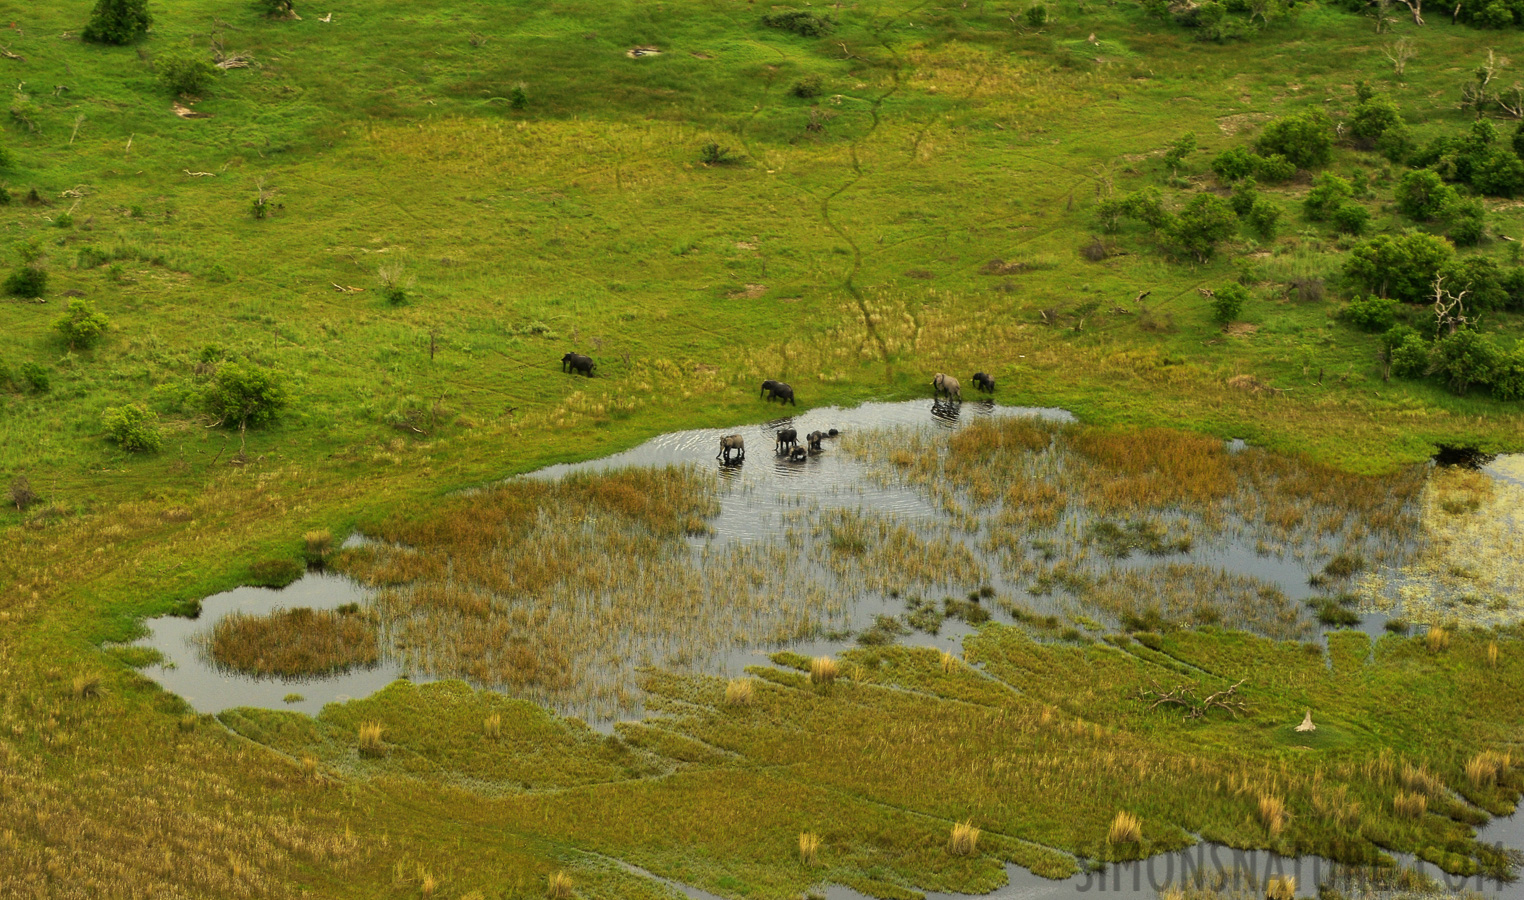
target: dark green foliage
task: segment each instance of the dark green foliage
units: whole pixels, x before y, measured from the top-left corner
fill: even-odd
[[[1524,265],[1513,265],[1504,270],[1500,277],[1500,284],[1505,293],[1504,308],[1514,312],[1524,311]]]
[[[1406,378],[1421,378],[1427,373],[1430,346],[1415,329],[1405,325],[1396,325],[1383,336],[1382,341],[1393,374]]]
[[[1367,149],[1375,146],[1377,141],[1390,131],[1403,129],[1404,125],[1398,106],[1390,100],[1383,97],[1372,97],[1361,102],[1353,109],[1348,127],[1350,136],[1361,146]]]
[[[1256,203],[1261,199],[1257,189],[1257,182],[1251,177],[1246,177],[1234,186],[1229,198],[1229,202],[1235,213],[1241,217],[1248,216]]]
[[[294,0],[257,0],[258,6],[263,9],[266,15],[273,18],[290,18],[294,13]]]
[[[1429,169],[1418,169],[1406,173],[1399,182],[1395,190],[1395,197],[1399,209],[1407,216],[1419,221],[1431,221],[1437,218],[1446,205],[1453,202],[1457,197],[1455,189],[1445,184],[1437,172]]]
[[[1453,249],[1450,243],[1442,238],[1424,234],[1380,235],[1354,247],[1345,261],[1344,273],[1352,283],[1367,291],[1409,302],[1421,302],[1429,296],[1434,281],[1440,270],[1453,257]]]
[[[1442,210],[1441,217],[1447,222],[1446,235],[1456,244],[1462,246],[1470,246],[1480,243],[1485,235],[1485,209],[1480,201],[1473,199],[1463,200],[1457,197]]]
[[[1500,400],[1509,401],[1524,400],[1524,343],[1520,343],[1512,352],[1499,358],[1492,383],[1493,396]]]
[[[1333,598],[1321,598],[1309,602],[1314,606],[1316,617],[1321,624],[1331,627],[1347,627],[1359,624],[1360,618],[1357,612],[1346,607]]]
[[[22,363],[18,370],[21,383],[32,393],[45,393],[50,390],[51,382],[48,370],[34,362]]]
[[[522,110],[527,107],[528,99],[527,85],[521,82],[514,85],[509,91],[508,97],[510,108],[517,110]]]
[[[1212,256],[1217,244],[1233,235],[1237,225],[1237,218],[1228,202],[1211,194],[1198,194],[1163,229],[1164,242],[1171,253],[1178,256],[1191,256],[1201,262]]]
[[[1255,174],[1261,181],[1272,183],[1282,183],[1294,177],[1298,167],[1285,156],[1277,153],[1267,155],[1256,157]]]
[[[118,45],[134,43],[144,38],[152,21],[148,8],[147,0],[97,0],[89,22],[80,35],[87,42]]]
[[[257,561],[249,567],[249,584],[275,588],[283,588],[300,578],[305,573],[305,567],[295,560],[287,558],[276,558]]]
[[[203,396],[203,404],[207,412],[216,418],[219,424],[226,426],[259,426],[274,420],[288,404],[289,396],[282,379],[276,372],[230,362],[220,366]]]
[[[1432,351],[1430,368],[1432,372],[1443,377],[1452,390],[1464,396],[1471,386],[1483,386],[1491,384],[1504,357],[1489,337],[1471,329],[1461,329],[1436,341]]]
[[[129,452],[158,451],[162,444],[157,415],[138,403],[104,409],[102,423],[106,430],[108,439],[116,443],[124,450]]]
[[[1179,168],[1191,154],[1197,150],[1197,138],[1194,132],[1188,132],[1171,144],[1164,154],[1163,160],[1166,166],[1172,170]]]
[[[1365,568],[1365,559],[1359,554],[1340,553],[1331,558],[1324,568],[1323,573],[1330,578],[1349,578]]]
[[[12,169],[15,161],[14,157],[10,150],[4,147],[0,147],[0,171]],[[9,201],[7,200],[6,206]]]
[[[822,91],[822,79],[818,76],[811,75],[796,81],[791,87],[789,93],[796,98],[809,99],[819,96]]]
[[[1515,130],[1511,143],[1515,154],[1524,159],[1524,121],[1521,121]]]
[[[1148,187],[1131,194],[1122,202],[1125,214],[1137,219],[1156,229],[1164,228],[1170,221],[1170,214],[1164,209],[1162,193],[1156,188]]]
[[[1213,172],[1223,182],[1232,183],[1249,177],[1254,174],[1261,158],[1243,147],[1237,147],[1224,150],[1214,157],[1210,165]]]
[[[160,84],[172,93],[179,96],[199,95],[208,88],[213,80],[225,73],[205,57],[191,49],[166,51],[154,60],[154,70]]]
[[[710,142],[700,149],[700,162],[706,166],[714,166],[731,165],[738,162],[739,158],[733,154],[730,148],[722,146],[715,142]]]
[[[1213,294],[1212,304],[1214,319],[1225,324],[1238,319],[1249,296],[1247,289],[1237,283],[1227,283],[1217,288]]]
[[[1444,280],[1444,288],[1453,294],[1466,293],[1465,306],[1471,310],[1505,309],[1510,304],[1510,296],[1503,283],[1504,275],[1502,268],[1488,256],[1468,256],[1451,260],[1438,273]]]
[[[1477,191],[1488,196],[1513,197],[1524,190],[1524,161],[1509,148],[1494,145],[1473,160],[1470,183]]]
[[[47,290],[48,274],[46,270],[37,265],[23,265],[14,270],[7,278],[4,284],[5,293],[11,296],[32,299],[41,298]]]
[[[1273,240],[1277,235],[1282,214],[1281,207],[1269,200],[1263,198],[1256,201],[1248,213],[1247,220],[1251,228],[1264,239]]]
[[[93,347],[102,338],[110,327],[109,318],[98,310],[95,304],[91,301],[76,298],[69,301],[65,313],[54,322],[69,349]]]
[[[1025,14],[1025,18],[1029,26],[1034,28],[1044,26],[1049,21],[1049,13],[1047,7],[1041,3],[1037,3],[1027,9]]]
[[[1358,236],[1364,233],[1370,218],[1370,213],[1364,206],[1351,202],[1346,202],[1337,207],[1330,217],[1331,223],[1338,232]]]
[[[1279,154],[1298,169],[1312,169],[1327,164],[1331,157],[1333,141],[1333,124],[1327,115],[1319,109],[1304,112],[1274,120],[1268,124],[1256,142],[1256,148],[1262,155]]]
[[[1387,332],[1395,325],[1397,301],[1372,295],[1365,297],[1356,297],[1348,303],[1342,313],[1342,317],[1356,328],[1371,332]]]
[[[1325,221],[1331,219],[1334,212],[1347,200],[1353,196],[1353,189],[1349,181],[1331,173],[1324,173],[1315,178],[1314,185],[1304,200],[1304,212],[1308,219],[1315,221]]]
[[[832,17],[805,10],[785,10],[764,15],[761,20],[763,25],[782,30],[806,37],[817,37],[827,35],[834,29],[836,22]]]

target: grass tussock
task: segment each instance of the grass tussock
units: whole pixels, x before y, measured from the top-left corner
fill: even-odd
[[[1468,781],[1474,788],[1483,789],[1494,787],[1498,782],[1499,777],[1512,766],[1510,753],[1485,750],[1473,756],[1466,764],[1464,770]]]
[[[1399,817],[1409,819],[1417,819],[1424,816],[1428,808],[1428,796],[1421,793],[1410,793],[1406,791],[1398,791],[1393,800],[1393,811]]]
[[[362,757],[371,758],[378,758],[385,755],[385,747],[383,740],[384,726],[378,722],[367,722],[360,725],[358,731],[358,752]]]
[[[798,839],[798,851],[801,864],[809,866],[815,863],[822,841],[818,834],[811,832],[802,832]]]
[[[754,680],[749,678],[736,678],[728,681],[726,685],[725,696],[725,705],[732,707],[742,707],[749,706],[753,703],[755,694]]]
[[[981,830],[973,825],[971,819],[952,824],[948,848],[950,853],[955,856],[971,856],[975,853]]]
[[[102,694],[102,680],[100,676],[95,674],[83,674],[74,676],[71,685],[71,693],[74,698],[79,700],[99,698]]]
[[[1267,878],[1265,900],[1296,900],[1297,881],[1295,876],[1285,875],[1273,875]]]
[[[1107,834],[1107,843],[1114,845],[1138,844],[1142,839],[1142,819],[1124,810],[1118,812],[1112,821]]]
[[[1487,661],[1489,668],[1497,668],[1500,657],[1500,649],[1497,641],[1490,641],[1487,646],[1486,651]]]
[[[207,643],[207,649],[213,661],[226,669],[260,677],[302,677],[327,675],[375,665],[379,658],[378,629],[373,619],[357,609],[321,610],[300,607],[291,609],[277,609],[263,616],[235,612],[224,617],[215,625]]]
[[[502,735],[502,718],[501,714],[495,713],[485,719],[483,723],[483,732],[486,738],[495,741],[500,739]]]
[[[1272,839],[1277,838],[1284,829],[1287,818],[1287,814],[1284,801],[1281,797],[1269,795],[1260,795],[1258,802],[1258,812],[1260,821],[1266,832]]]
[[[1436,797],[1442,795],[1446,789],[1442,780],[1425,765],[1414,766],[1408,763],[1404,763],[1399,776],[1399,782],[1407,791]]]
[[[564,871],[557,871],[550,874],[547,878],[547,886],[545,896],[548,900],[569,900],[573,897],[574,883],[570,875]]]
[[[818,657],[811,660],[810,665],[810,681],[817,685],[828,685],[833,683],[839,676],[841,672],[840,664],[834,659],[830,657]]]
[[[1443,626],[1434,625],[1429,628],[1424,637],[1425,645],[1431,653],[1441,652],[1449,648],[1451,641],[1450,632]]]

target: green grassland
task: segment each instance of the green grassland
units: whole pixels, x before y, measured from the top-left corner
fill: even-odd
[[[1427,814],[1405,819],[1392,807],[1407,762],[1494,813],[1517,799],[1517,772],[1473,786],[1465,763],[1517,740],[1519,641],[1505,633],[1497,669],[1486,663],[1488,636],[1461,633],[1447,650],[1387,637],[1370,655],[1336,642],[1334,661],[1230,632],[1185,633],[1125,647],[1034,642],[1015,629],[988,628],[966,648],[988,679],[904,649],[851,657],[848,677],[822,690],[779,663],[744,711],[723,706],[723,682],[652,674],[661,718],[603,738],[527,704],[448,685],[400,686],[312,719],[260,710],[202,719],[98,645],[132,635],[140,617],[246,579],[252,561],[299,555],[302,533],[429,507],[457,488],[629,446],[661,431],[769,418],[752,391],[767,376],[790,380],[804,405],[926,395],[932,371],[995,373],[1003,402],[1066,407],[1093,424],[1163,424],[1241,438],[1360,471],[1387,471],[1449,442],[1519,448],[1519,406],[1380,376],[1375,339],[1336,321],[1342,239],[1293,211],[1306,180],[1273,189],[1294,223],[1272,244],[1240,235],[1205,265],[1168,262],[1137,232],[1115,238],[1120,255],[1087,262],[1098,197],[1165,180],[1159,152],[1188,130],[1202,143],[1183,174],[1209,189],[1208,154],[1249,141],[1258,122],[1304,108],[1346,111],[1363,79],[1395,98],[1421,138],[1470,126],[1455,102],[1478,60],[1514,34],[1398,23],[1420,52],[1396,80],[1369,19],[1314,5],[1235,42],[1209,43],[1130,4],[1056,4],[1045,27],[1026,25],[1023,4],[889,2],[832,8],[837,30],[815,39],[761,25],[766,6],[722,0],[532,4],[437,0],[299,7],[301,20],[269,21],[247,0],[162,0],[146,43],[118,49],[81,43],[89,2],[0,3],[14,99],[0,141],[10,153],[0,267],[35,240],[52,279],[43,303],[0,300],[0,363],[45,367],[51,391],[0,390],[0,475],[27,477],[44,502],[5,514],[0,553],[0,892],[9,896],[544,896],[549,873],[570,870],[579,897],[671,896],[617,859],[729,896],[786,897],[829,879],[885,896],[994,886],[1007,859],[1055,876],[1086,859],[1180,846],[1190,831],[1226,842],[1370,858],[1381,849],[1414,851],[1455,871],[1504,867],[1469,838],[1476,811],[1436,788]],[[281,419],[240,438],[201,411],[207,345],[285,375],[294,401]],[[1187,724],[1127,699],[1153,679],[1235,680],[1254,671],[1251,716]],[[153,75],[154,56],[215,41],[255,63],[220,77],[183,119]],[[127,455],[103,439],[103,408],[145,402],[164,422],[163,450]],[[1257,267],[1244,335],[1224,335],[1199,292],[1237,278],[1246,259]],[[75,290],[112,319],[107,338],[93,349],[68,350],[53,325]],[[1384,160],[1341,147],[1331,169],[1372,176],[1375,230],[1401,229]],[[1106,846],[1106,826],[1124,808],[1143,817],[1143,845]],[[1009,730],[1017,721],[1085,745],[1086,770],[1055,760],[1040,731]],[[1280,287],[1292,273],[1330,278],[1329,300],[1296,303]],[[947,829],[966,818],[987,831],[977,855],[949,854]],[[1519,205],[1488,200],[1490,231],[1524,238]],[[1292,815],[1275,835],[1254,816],[1261,793],[1283,799]],[[599,378],[562,376],[556,363],[572,347],[596,356]],[[1156,328],[1108,310],[1149,289]],[[1326,723],[1311,747],[1284,731],[1308,706]],[[360,756],[356,729],[383,722],[383,754]],[[800,863],[797,836],[812,829],[825,840],[816,867]],[[407,302],[382,299],[381,268],[399,266]],[[1271,397],[1227,385],[1243,373],[1286,391]],[[731,149],[735,164],[701,164],[708,143]],[[1517,336],[1518,317],[1497,313],[1487,326]],[[486,743],[482,723],[496,713],[503,734]],[[1478,249],[1511,264],[1507,240]],[[791,92],[813,75],[818,98]],[[273,214],[250,213],[262,190]]]

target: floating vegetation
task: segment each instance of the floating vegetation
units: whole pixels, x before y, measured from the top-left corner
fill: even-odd
[[[375,665],[379,657],[377,628],[374,618],[363,613],[357,605],[347,605],[335,610],[314,610],[309,608],[275,609],[266,616],[234,612],[219,620],[204,643],[206,652],[219,667],[258,677],[300,678],[333,674]],[[300,702],[302,697],[287,695],[286,702]]]

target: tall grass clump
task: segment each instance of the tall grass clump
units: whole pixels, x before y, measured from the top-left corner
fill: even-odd
[[[970,856],[974,854],[981,831],[972,825],[972,819],[953,824],[949,841],[949,852],[956,856]]]
[[[822,843],[821,838],[813,832],[802,832],[798,839],[798,849],[801,863],[806,866],[813,865],[816,860],[819,849]]]
[[[1116,845],[1141,843],[1142,835],[1141,829],[1142,823],[1140,818],[1124,810],[1117,813],[1110,826],[1107,838],[1108,843]]]
[[[837,661],[829,657],[817,657],[810,662],[810,678],[813,683],[819,685],[828,685],[834,682],[840,673],[840,667]]]
[[[333,549],[333,541],[331,532],[325,529],[309,531],[304,534],[304,554],[309,565],[321,565]]]
[[[1490,668],[1497,668],[1500,656],[1500,648],[1496,641],[1490,641],[1487,647],[1486,652],[1488,664]]]
[[[490,740],[495,741],[501,738],[502,732],[502,718],[500,714],[494,714],[486,718],[483,723],[483,727],[484,735]]]
[[[358,749],[360,756],[368,758],[378,758],[384,755],[385,750],[382,738],[384,727],[380,722],[367,722],[361,724],[358,731]]]
[[[1412,792],[1433,796],[1440,795],[1445,791],[1445,787],[1441,779],[1425,765],[1415,767],[1405,762],[1398,778],[1403,787]]]
[[[1442,626],[1434,625],[1425,633],[1425,644],[1429,651],[1437,653],[1447,649],[1450,645],[1450,632]]]
[[[1267,795],[1260,795],[1258,803],[1258,811],[1260,820],[1270,838],[1278,837],[1283,830],[1287,817],[1284,801],[1279,797]]]
[[[77,699],[92,699],[100,696],[102,692],[101,687],[101,676],[92,674],[84,674],[73,677],[71,689],[72,695]]]
[[[557,871],[549,875],[547,879],[547,888],[545,896],[549,900],[570,900],[573,895],[573,882],[569,874],[564,871]]]
[[[1295,900],[1296,896],[1297,882],[1295,876],[1283,875],[1275,875],[1269,877],[1266,884],[1266,900]]]
[[[741,707],[751,705],[754,699],[754,683],[752,679],[746,678],[736,678],[729,681],[726,686],[725,697],[725,705],[733,707]]]
[[[1393,800],[1393,810],[1398,817],[1415,819],[1420,818],[1427,812],[1428,798],[1425,794],[1411,793],[1399,790]]]
[[[332,674],[375,665],[379,658],[378,628],[371,618],[352,610],[316,610],[301,607],[292,609],[277,609],[264,616],[233,612],[214,625],[207,649],[213,661],[224,668],[258,677],[300,677]]]
[[[1511,766],[1511,754],[1487,750],[1474,755],[1465,765],[1465,773],[1472,786],[1479,789],[1489,788],[1496,785],[1499,776]]]

